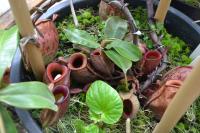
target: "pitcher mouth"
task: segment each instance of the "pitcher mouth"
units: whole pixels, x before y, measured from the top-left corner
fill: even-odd
[[[56,104],[61,104],[66,101],[70,94],[69,93],[69,88],[67,86],[61,85],[56,86],[53,90],[53,94],[56,100]]]
[[[69,64],[68,65],[71,70],[78,70],[86,67],[87,63],[87,59],[86,55],[85,55],[81,53],[76,53],[72,55],[71,56],[69,60]]]
[[[90,54],[96,56],[100,56],[102,54],[101,51],[102,50],[97,49],[95,50]]]
[[[148,51],[144,56],[144,59],[147,60],[160,60],[162,57],[162,55],[160,54],[161,53],[156,50],[150,50],[152,51]]]
[[[53,82],[53,83],[58,81],[68,74],[69,72],[69,70],[66,66],[58,64],[59,63],[52,63],[48,65],[47,68],[47,75],[51,82]],[[60,75],[60,77],[56,78],[57,75]]]
[[[123,110],[126,117],[130,117],[130,115],[131,115],[133,110],[133,106],[131,100],[129,99],[125,99],[123,102],[124,107]]]

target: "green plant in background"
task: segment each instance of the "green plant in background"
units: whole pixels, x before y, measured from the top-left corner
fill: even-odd
[[[200,8],[200,0],[179,0],[185,3],[194,7]]]
[[[57,110],[57,106],[54,104],[55,102],[54,96],[52,94],[48,89],[48,87],[44,84],[40,82],[27,82],[15,83],[7,84],[3,82],[3,79],[5,71],[8,66],[10,66],[11,62],[16,50],[19,40],[18,28],[15,26],[7,30],[0,30],[0,63],[1,61],[0,70],[0,79],[1,83],[0,94],[0,132],[3,133],[16,133],[17,131],[16,127],[7,109],[5,109],[9,106],[12,106],[25,109],[35,109],[46,108],[51,109],[55,111]],[[1,85],[4,84],[3,86]]]
[[[105,131],[97,125],[103,126],[101,122],[103,122],[107,124],[113,124],[117,122],[120,118],[122,114],[123,110],[123,104],[121,99],[119,95],[116,90],[106,83],[102,81],[94,81],[96,82],[92,83],[86,95],[86,103],[89,108],[89,111],[90,119],[93,120],[93,123],[89,125],[86,125],[83,121],[79,119],[74,121],[77,133],[100,133]]]
[[[159,36],[163,36],[161,40],[162,44],[166,46],[168,49],[168,57],[170,62],[172,66],[183,66],[187,65],[192,61],[190,57],[189,56],[190,52],[190,48],[186,45],[186,43],[177,37],[174,37],[168,33],[163,24],[156,24],[156,26],[149,26],[148,22],[147,21],[147,10],[141,7],[138,7],[132,11],[133,15],[133,16],[136,20],[137,24],[142,32],[144,29],[145,31],[154,30]],[[151,40],[148,35],[148,32],[143,32],[145,33],[141,36],[141,40],[143,40],[150,49],[153,47],[153,44]]]
[[[103,50],[107,56],[109,58],[120,68],[121,68],[125,75],[126,83],[126,88],[128,91],[127,79],[126,75],[127,71],[131,68],[132,64],[132,62],[136,62],[139,61],[142,55],[138,47],[130,42],[122,40],[125,36],[128,30],[128,24],[126,20],[122,19],[119,17],[114,16],[109,18],[108,19],[105,24],[105,28],[103,30],[103,39],[100,45],[99,43],[98,43],[96,38],[87,32],[83,30],[73,29],[67,29],[66,32],[66,36],[68,40],[75,44],[77,44],[90,48],[95,49],[99,48],[103,49]]]

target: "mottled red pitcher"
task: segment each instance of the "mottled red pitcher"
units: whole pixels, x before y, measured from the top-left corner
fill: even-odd
[[[164,113],[167,107],[173,98],[180,87],[182,83],[182,81],[178,80],[169,80],[163,84],[150,98],[148,101],[149,106],[148,107],[152,110],[156,117],[156,118],[160,119]]]
[[[184,81],[187,76],[192,70],[192,66],[179,66],[181,67],[176,67],[173,69],[169,71],[165,74],[161,80],[161,82],[166,82],[168,80],[177,80]]]
[[[39,32],[38,36],[37,37],[37,41],[39,42],[40,46],[39,45],[44,61],[44,63],[47,64],[51,62],[54,58],[57,51],[59,42],[58,33],[56,28],[52,20],[46,19],[48,20],[38,20],[35,24],[36,27]]]
[[[53,88],[58,85],[64,85],[69,87],[70,85],[70,70],[67,66],[59,64],[60,63],[51,63],[47,66],[46,71],[44,75],[43,80],[43,81],[49,85],[51,84]]]
[[[108,4],[102,0],[101,1],[99,7],[99,15],[101,18],[101,19],[105,20],[110,16],[117,16],[124,17],[124,16],[121,10],[116,8],[117,7],[114,7]],[[123,3],[124,3],[124,0],[117,0],[119,1]]]
[[[96,77],[89,69],[90,68],[87,57],[85,54],[78,52],[80,53],[75,53],[71,55],[68,61],[68,66],[70,70],[71,68],[71,73],[72,79],[73,79],[79,83],[86,84],[92,82],[97,79],[97,75]]]
[[[53,20],[48,19],[40,20],[36,21],[35,26],[36,36],[35,34],[36,41],[38,45],[36,46],[38,46],[43,57],[44,64],[46,65],[52,61],[53,60],[58,49],[59,40],[58,35],[58,33],[56,27],[53,22],[54,18],[53,19]],[[21,45],[23,54],[23,58],[26,70],[31,71],[31,66],[26,52],[24,48],[24,45]]]
[[[68,108],[69,104],[70,98],[69,88],[67,86],[60,85],[56,86],[53,90],[54,91],[52,91],[56,101],[56,105],[58,106],[58,110],[57,112],[47,109],[43,110],[40,115],[41,122],[43,126],[50,126],[54,124],[56,122],[62,117],[63,117]]]
[[[186,78],[188,74],[192,71],[192,67],[190,66],[180,66],[182,67],[177,67],[171,70],[165,74],[158,85],[159,86],[157,90],[149,97],[149,99],[146,104],[154,113],[157,118],[160,119],[164,113],[167,107],[173,98],[183,82]]]

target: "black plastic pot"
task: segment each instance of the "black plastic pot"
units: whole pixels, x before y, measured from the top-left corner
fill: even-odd
[[[198,20],[200,20],[200,8],[195,7],[187,4],[181,1],[177,0],[173,0],[171,4],[171,6],[179,10],[188,16],[195,21]],[[200,21],[199,23],[196,23],[200,25]]]
[[[194,49],[200,42],[200,29],[198,25],[192,23],[192,20],[185,15],[179,11],[171,7],[170,8],[166,18],[165,25],[167,29],[172,35],[180,37],[183,40],[189,44],[192,49]],[[11,70],[11,81],[16,83],[17,82],[28,81],[33,80],[35,79],[28,74],[27,74],[25,70],[22,62],[20,50],[18,49],[13,60]],[[32,118],[28,111],[27,111],[20,109],[16,109],[17,114],[21,120],[26,130],[30,133],[38,133],[42,132],[40,127]],[[42,15],[41,18],[49,18],[55,13],[60,14],[60,19],[64,18],[62,17],[71,13],[70,11],[69,0],[65,0],[50,8],[47,12]],[[101,0],[74,0],[74,3],[75,9],[91,7],[97,7],[97,6],[100,1]],[[144,8],[146,4],[145,1],[137,0],[127,0],[127,1],[133,8],[139,6],[144,6]]]

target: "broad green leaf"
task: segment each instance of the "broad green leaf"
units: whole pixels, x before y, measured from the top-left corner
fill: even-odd
[[[102,121],[108,124],[113,124],[117,122],[120,118],[122,114],[123,110],[123,104],[121,99],[119,95],[116,90],[106,83],[102,81],[95,81],[90,87],[86,95],[86,102],[89,108],[90,112],[92,112],[96,115],[99,115],[100,120],[98,121]]]
[[[9,105],[14,106],[20,108],[30,109],[45,108],[51,109],[56,111],[57,110],[57,106],[55,104],[55,99],[51,92],[48,89],[47,85],[41,82],[37,82],[36,81],[32,82],[24,82],[12,84],[8,85],[7,87],[0,91],[0,102],[3,102]]]
[[[124,73],[126,73],[128,70],[129,69],[131,68],[132,64],[131,60],[129,60],[126,58],[117,53],[116,51],[112,50],[106,50],[104,51],[107,56],[108,57],[120,68],[121,68]]]
[[[142,54],[138,47],[130,42],[124,41],[117,39],[118,40],[114,40],[113,42],[106,46],[106,49],[114,48],[120,55],[130,60],[135,62],[140,60],[140,57],[141,59]]]
[[[106,22],[104,32],[104,38],[107,39],[112,38],[123,39],[128,30],[128,24],[126,20],[119,18],[121,17],[115,16],[113,16],[109,18],[108,19]]]
[[[79,119],[77,119],[73,121],[74,127],[75,125],[76,133],[84,133],[85,132],[85,128],[86,124],[84,123],[85,122]]]
[[[75,125],[76,133],[103,133],[102,129],[101,131],[100,128],[96,125],[94,124],[86,125],[85,122],[79,119],[77,119],[73,121],[74,127]]]
[[[100,133],[100,130],[98,126],[94,124],[91,124],[85,127],[85,133]]]
[[[6,69],[6,68],[10,66],[12,59],[13,58],[19,41],[19,37],[18,30],[16,26],[14,26],[8,30],[0,30],[0,63],[1,61],[0,70],[0,80],[1,80]]]
[[[17,133],[17,130],[15,125],[11,117],[6,109],[0,104],[0,132],[5,133]]]
[[[93,48],[95,49],[100,47],[100,45],[94,37],[87,32],[83,30],[73,29],[68,29],[67,28],[66,33],[68,40],[75,44],[77,44],[82,45],[86,47]]]
[[[101,114],[97,114],[93,112],[90,110],[89,111],[89,115],[90,119],[94,121],[95,123],[101,121]]]

